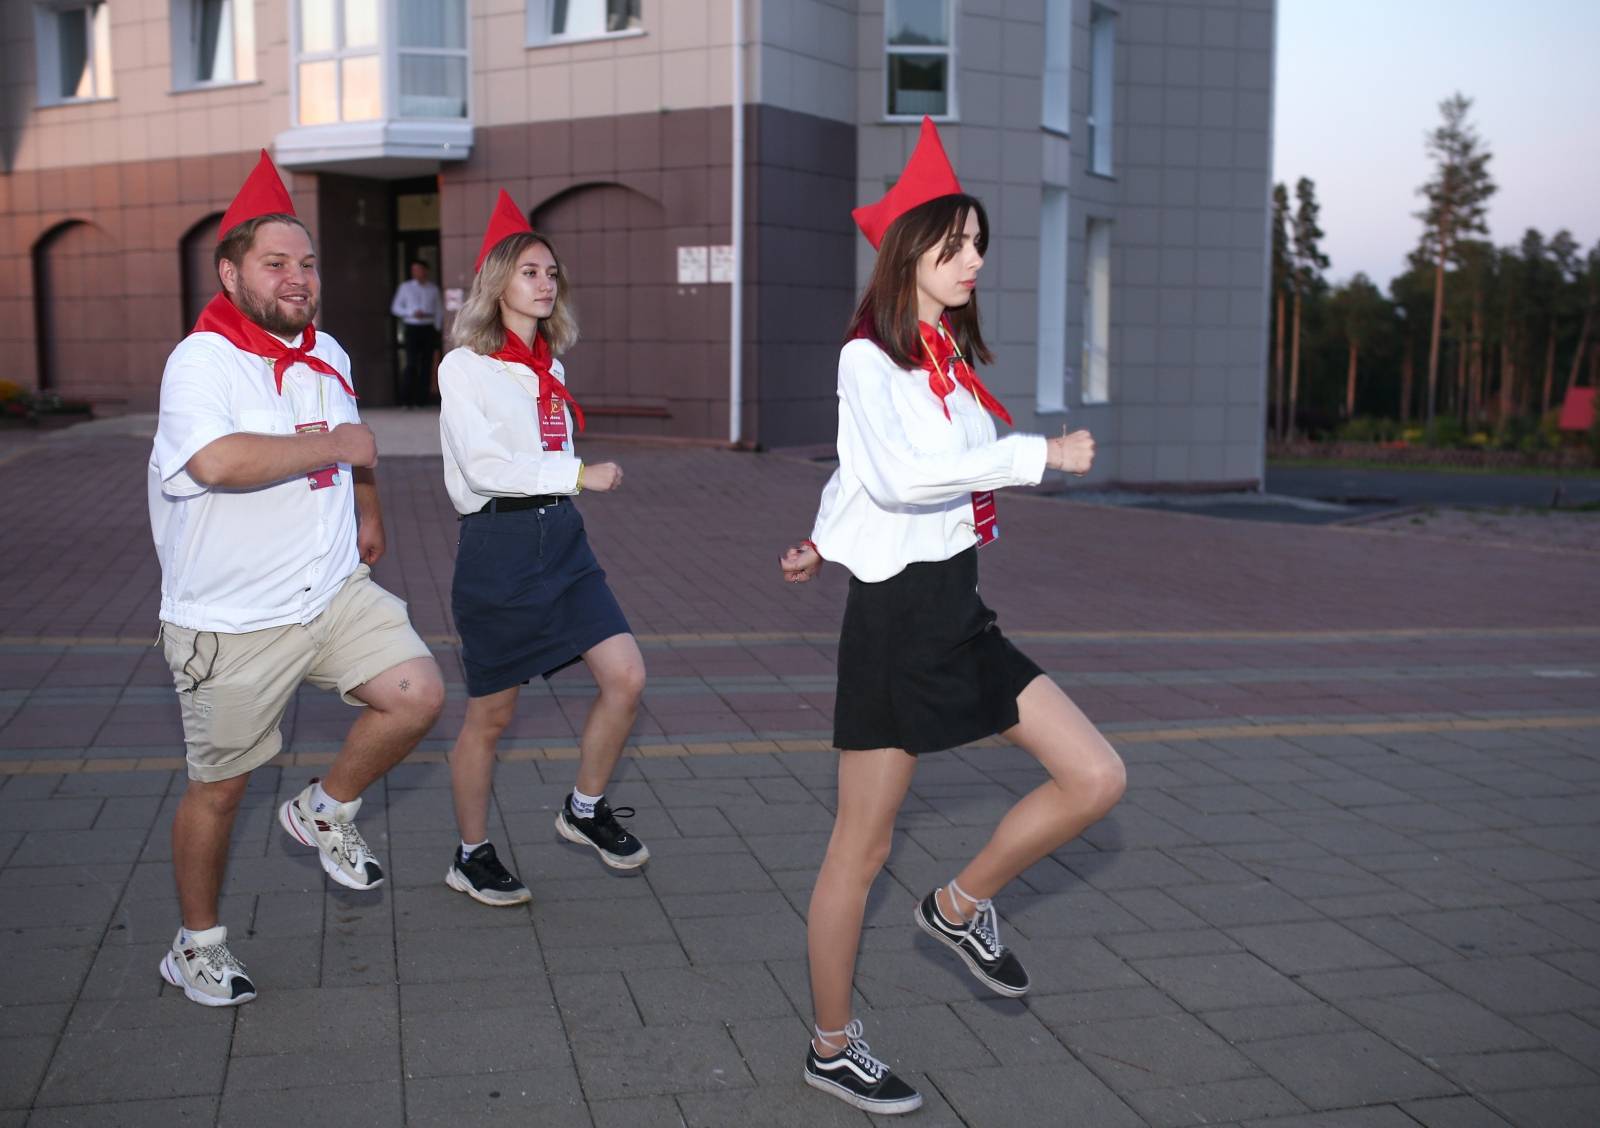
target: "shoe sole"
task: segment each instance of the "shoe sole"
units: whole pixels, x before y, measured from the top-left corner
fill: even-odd
[[[602,849],[574,828],[570,827],[559,812],[555,820],[555,827],[558,834],[567,841],[594,849],[604,863],[614,869],[626,871],[638,868],[649,862],[649,849],[641,844],[641,850],[636,854],[625,858]]]
[[[465,894],[480,903],[494,907],[507,907],[531,902],[531,892],[524,888],[520,893],[510,894],[497,894],[485,893],[475,888],[452,866],[445,875],[445,884],[451,889]]]
[[[926,919],[919,904],[914,910],[914,918],[917,924],[922,930],[961,958],[975,978],[995,992],[1006,997],[1017,998],[1026,994],[1032,983],[1017,989],[996,980],[987,975],[973,957],[958,943],[951,940]]]
[[[187,984],[172,963],[172,955],[169,951],[163,958],[160,965],[160,974],[167,983],[182,990],[186,997],[192,1001],[205,1006],[214,1007],[236,1006],[251,1001],[257,996],[254,990],[238,997],[226,998],[210,995]]]
[[[837,1098],[858,1109],[877,1115],[892,1115],[906,1113],[917,1110],[922,1106],[923,1100],[920,1093],[897,1101],[876,1101],[861,1096],[833,1082],[815,1075],[808,1069],[803,1068],[802,1072],[805,1082],[812,1087]]]
[[[280,824],[295,841],[316,851],[323,870],[334,880],[345,887],[360,891],[374,889],[383,884],[385,878],[381,877],[370,883],[362,883],[345,873],[322,849],[314,839],[310,839],[297,827],[295,818],[290,809],[294,800],[289,800],[280,806],[278,814]]]

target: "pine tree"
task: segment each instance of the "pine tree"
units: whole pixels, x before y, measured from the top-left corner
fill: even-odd
[[[1307,295],[1323,284],[1321,272],[1329,266],[1329,259],[1320,251],[1319,242],[1324,233],[1318,225],[1319,206],[1316,201],[1314,184],[1309,178],[1301,177],[1297,182],[1295,193],[1297,205],[1291,231],[1292,279],[1294,302],[1286,437],[1295,431],[1300,375],[1302,311]]]
[[[1421,249],[1434,266],[1434,298],[1427,378],[1427,419],[1431,424],[1436,412],[1439,357],[1446,265],[1457,260],[1459,243],[1469,234],[1486,232],[1485,212],[1487,200],[1497,190],[1487,168],[1492,157],[1466,119],[1473,102],[1458,92],[1439,104],[1443,123],[1426,137],[1426,150],[1435,163],[1434,176],[1418,190],[1428,200],[1428,206],[1417,215],[1426,225]]]

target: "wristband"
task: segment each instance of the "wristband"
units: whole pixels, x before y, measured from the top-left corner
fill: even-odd
[[[576,482],[576,491],[580,493],[583,491],[584,463],[580,462],[579,468],[577,473]]]
[[[808,548],[817,555],[819,561],[825,560],[814,541],[810,539],[806,539],[801,542],[802,546]]]

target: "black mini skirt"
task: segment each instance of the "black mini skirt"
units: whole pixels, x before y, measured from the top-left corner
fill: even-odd
[[[589,545],[582,518],[576,506],[564,498],[549,506],[474,514],[462,519],[452,586],[452,612],[462,643],[462,656],[469,697],[485,696],[542,676],[547,678],[605,639],[631,630]]]
[[[894,747],[916,754],[948,749],[1006,731],[1018,723],[1018,696],[1043,670],[1001,635],[996,614],[983,603],[977,591],[977,547],[973,547],[945,561],[910,564],[898,575],[874,584],[850,579],[839,648],[833,743],[843,751]]]

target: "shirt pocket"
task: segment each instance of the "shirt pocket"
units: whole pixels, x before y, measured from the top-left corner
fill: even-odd
[[[262,409],[242,409],[239,414],[240,430],[248,433],[271,434],[287,434],[292,432],[293,426],[290,419],[278,411]]]

